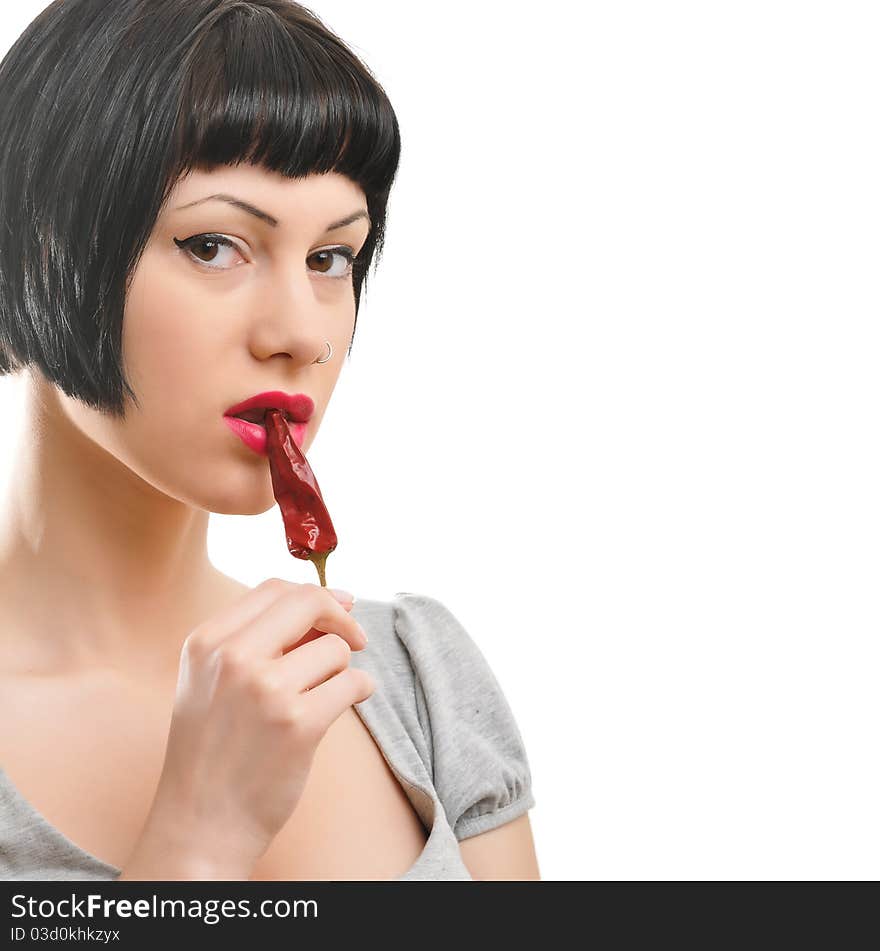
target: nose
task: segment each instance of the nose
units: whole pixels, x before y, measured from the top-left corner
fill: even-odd
[[[271,301],[265,301],[262,316],[252,324],[250,345],[255,358],[262,360],[281,355],[289,357],[299,365],[305,366],[325,357],[328,353],[325,340],[329,339],[327,305],[315,299],[312,289],[307,286],[291,294],[288,288],[282,299],[280,294]]]

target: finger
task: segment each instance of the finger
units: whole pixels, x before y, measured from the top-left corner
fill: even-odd
[[[276,675],[285,688],[292,695],[311,689],[345,669],[350,663],[351,651],[347,642],[334,634],[321,633],[316,639],[296,646],[270,663],[279,663]]]
[[[229,606],[211,616],[195,629],[203,639],[215,644],[227,638],[234,632],[247,625],[266,610],[269,605],[298,585],[272,576],[253,588],[248,590]],[[351,610],[352,605],[345,603],[346,610]]]
[[[371,696],[375,688],[375,682],[369,673],[356,667],[349,667],[322,683],[301,694],[299,701],[306,704],[312,717],[318,721],[320,727],[325,731],[339,716],[343,711],[354,703],[361,702]]]
[[[325,588],[310,584],[294,586],[266,606],[262,612],[245,626],[225,639],[224,645],[237,646],[256,657],[278,657],[288,648],[295,646],[314,628],[323,633],[336,633],[346,640],[352,650],[361,650],[367,644],[360,625],[338,601]]]

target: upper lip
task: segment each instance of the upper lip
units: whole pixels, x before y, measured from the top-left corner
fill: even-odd
[[[308,421],[314,410],[314,403],[308,395],[302,393],[290,394],[280,391],[267,391],[255,395],[229,408],[224,415],[231,416],[239,416],[250,409],[262,409],[267,410],[271,408],[280,409],[289,420],[298,423],[304,423]]]

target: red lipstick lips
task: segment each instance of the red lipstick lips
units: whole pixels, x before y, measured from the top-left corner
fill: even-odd
[[[301,448],[304,439],[307,423],[314,411],[314,404],[311,398],[305,394],[288,394],[281,391],[268,391],[256,395],[229,408],[224,415],[224,421],[229,427],[247,446],[260,455],[267,456],[267,433],[264,423],[265,414],[268,409],[277,409],[283,412],[296,447]]]
[[[267,391],[253,396],[246,400],[229,408],[224,415],[241,417],[253,422],[262,422],[266,410],[270,408],[280,409],[288,419],[296,423],[306,423],[314,412],[314,403],[308,395],[302,393],[294,394],[288,394],[281,391]]]

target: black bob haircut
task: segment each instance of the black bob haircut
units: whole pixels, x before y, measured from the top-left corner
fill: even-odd
[[[287,0],[55,0],[29,24],[0,64],[0,375],[34,365],[66,394],[115,417],[125,418],[125,394],[139,405],[122,367],[122,322],[128,285],[163,205],[178,178],[191,169],[207,170],[247,162],[294,179],[333,171],[349,177],[366,195],[372,229],[352,268],[356,325],[362,285],[373,257],[381,256],[388,198],[400,159],[398,120],[382,87],[356,55],[307,8]]]

